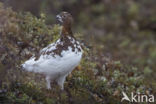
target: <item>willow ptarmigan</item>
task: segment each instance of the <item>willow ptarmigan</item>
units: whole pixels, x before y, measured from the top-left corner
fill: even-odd
[[[83,51],[80,44],[74,37],[71,30],[71,26],[73,21],[73,19],[70,13],[65,12],[61,12],[60,14],[55,17],[59,20],[58,21],[62,24],[62,29],[60,35],[61,35],[59,39],[55,42],[50,44],[46,47],[41,50],[37,56],[33,56],[23,64],[22,65],[23,69],[28,71],[37,73],[41,73],[44,75],[45,75],[47,83],[47,88],[50,89],[51,89],[51,81],[56,81],[59,86],[60,86],[63,91],[64,87],[64,82],[66,78],[79,63],[81,59]]]

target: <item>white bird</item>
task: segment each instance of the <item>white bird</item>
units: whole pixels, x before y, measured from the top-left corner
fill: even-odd
[[[71,30],[71,26],[73,21],[73,19],[70,13],[65,12],[61,12],[60,14],[56,16],[59,21],[62,25],[61,35],[60,39],[44,48],[40,51],[38,55],[32,57],[24,63],[22,65],[23,69],[31,72],[40,73],[44,75],[45,75],[48,89],[51,89],[51,81],[56,81],[59,86],[60,86],[63,91],[64,87],[64,83],[66,78],[78,64],[79,64],[82,57],[83,52],[82,48],[80,44],[74,37]]]

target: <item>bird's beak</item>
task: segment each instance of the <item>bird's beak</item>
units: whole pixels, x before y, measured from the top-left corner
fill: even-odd
[[[58,21],[62,23],[63,21],[61,16],[59,15],[57,15],[56,18]]]

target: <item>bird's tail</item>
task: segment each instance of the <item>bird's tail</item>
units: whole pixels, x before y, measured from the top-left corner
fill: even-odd
[[[34,60],[35,59],[31,59],[25,62],[25,63],[21,65],[23,70],[25,70],[31,72],[36,72],[37,71],[36,64]]]

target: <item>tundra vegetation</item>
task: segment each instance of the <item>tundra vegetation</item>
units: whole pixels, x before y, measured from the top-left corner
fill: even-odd
[[[86,0],[81,3],[75,0],[69,0],[65,6],[56,0],[54,3],[59,5],[52,6],[53,11],[57,11],[53,8],[61,8],[58,10],[63,10],[63,8],[72,11],[75,18],[74,31],[76,31],[74,34],[78,40],[84,43],[84,53],[83,58],[80,64],[67,78],[65,85],[65,90],[61,91],[55,83],[52,90],[47,90],[43,74],[42,75],[21,71],[20,65],[26,60],[30,58],[32,54],[36,54],[41,49],[49,44],[59,38],[60,26],[54,22],[55,20],[53,15],[50,15],[45,12],[44,7],[50,5],[50,0],[46,0],[47,2],[41,2],[40,12],[31,12],[16,11],[22,8],[22,6],[18,7],[13,10],[11,8],[7,7],[0,3],[0,104],[77,104],[121,104],[122,92],[123,90],[129,97],[132,92],[136,93],[139,92],[142,94],[151,94],[156,95],[156,78],[155,74],[156,62],[156,24],[156,9],[154,4],[155,0],[150,0],[134,1],[136,0],[120,2],[112,0],[108,1],[102,0],[90,1]],[[81,4],[85,8],[74,9],[73,3],[76,7]],[[126,104],[131,103],[125,101]],[[9,2],[14,5],[12,1]],[[24,6],[23,10],[27,8]]]

